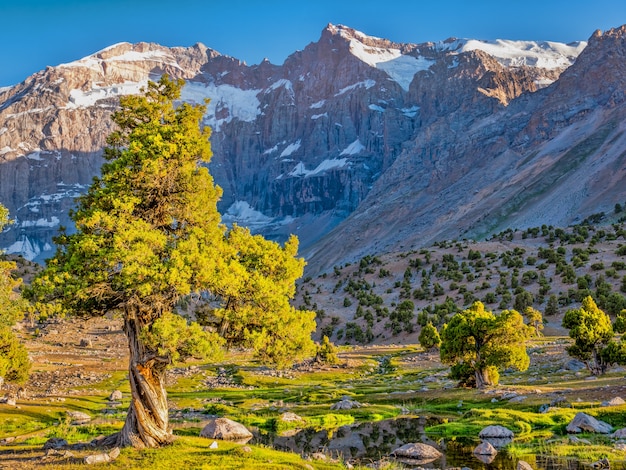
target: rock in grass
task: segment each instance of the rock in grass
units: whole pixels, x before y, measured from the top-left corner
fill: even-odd
[[[89,423],[92,419],[91,416],[83,412],[77,411],[66,411],[66,415],[70,418],[72,425],[81,425]]]
[[[622,428],[620,429],[619,429],[612,434],[612,437],[616,439],[626,439],[626,428]]]
[[[626,404],[626,401],[620,397],[616,397],[612,399],[611,400],[602,402],[602,407],[618,406]]]
[[[286,412],[282,414],[281,414],[279,418],[282,422],[288,423],[299,422],[304,422],[304,419],[298,415],[292,412]]]
[[[122,392],[119,390],[114,390],[110,395],[108,399],[111,401],[117,402],[122,400],[123,396]]]
[[[352,400],[348,397],[343,397],[341,401],[331,405],[331,410],[349,410],[354,408],[358,408],[362,406],[358,401]]]
[[[62,438],[55,437],[49,439],[45,442],[43,446],[43,450],[55,449],[55,450],[64,448],[64,447],[68,446],[68,441]]]
[[[488,456],[494,456],[497,454],[497,450],[490,443],[485,441],[478,445],[473,451],[473,453],[477,455]]]
[[[102,463],[111,462],[118,458],[120,454],[120,449],[116,447],[111,450],[111,451],[107,453],[94,454],[84,457],[84,464],[95,464]]]
[[[513,431],[512,431],[507,428],[503,426],[497,425],[491,425],[486,427],[480,431],[479,436],[482,439],[486,438],[509,439],[513,439],[514,435]]]
[[[605,422],[599,420],[583,412],[579,412],[567,426],[565,430],[569,433],[593,432],[595,433],[608,434],[612,432],[612,426]]]
[[[435,448],[429,445],[421,443],[408,443],[394,450],[391,455],[395,457],[399,457],[404,459],[419,460],[435,460],[443,455]]]
[[[610,468],[610,464],[609,459],[605,458],[591,464],[591,467],[595,469],[608,469]]]
[[[533,470],[532,466],[528,463],[522,460],[519,460],[516,467],[516,470]]]
[[[575,359],[571,359],[565,363],[564,367],[568,370],[576,372],[576,371],[580,371],[586,368],[586,367],[585,363]]]
[[[212,439],[228,440],[233,441],[245,441],[250,440],[253,436],[251,432],[243,425],[227,418],[212,418],[209,422],[200,432],[200,436]]]

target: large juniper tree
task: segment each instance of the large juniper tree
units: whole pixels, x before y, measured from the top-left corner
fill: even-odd
[[[221,193],[203,164],[210,160],[209,128],[200,126],[206,106],[183,104],[175,105],[184,82],[163,77],[158,83],[150,82],[142,95],[123,97],[112,119],[120,128],[108,137],[102,174],[78,201],[78,207],[72,214],[77,233],[59,236],[57,253],[47,264],[45,271],[34,283],[33,292],[38,301],[56,302],[69,312],[88,316],[116,312],[121,313],[130,353],[129,373],[132,399],[123,431],[106,439],[105,444],[141,447],[155,447],[171,441],[165,385],[165,369],[173,360],[193,356],[206,356],[216,352],[225,342],[243,344],[255,349],[262,359],[283,365],[314,351],[310,335],[315,326],[313,312],[295,310],[288,301],[294,294],[295,280],[302,275],[304,261],[296,258],[297,240],[294,236],[282,247],[237,227],[228,232],[221,223],[216,205]],[[177,304],[184,296],[201,293],[216,327],[208,330],[177,315]]]

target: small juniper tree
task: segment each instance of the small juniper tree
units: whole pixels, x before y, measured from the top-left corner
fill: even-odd
[[[422,328],[418,338],[420,344],[425,350],[429,350],[434,349],[439,347],[441,343],[441,339],[439,334],[435,326],[430,321]]]
[[[524,315],[528,321],[528,325],[533,328],[535,337],[541,336],[544,328],[544,324],[543,319],[541,312],[537,310],[530,306],[528,306],[524,311]]]
[[[321,344],[317,346],[317,350],[316,359],[319,362],[332,365],[338,364],[340,362],[339,358],[337,354],[337,349],[335,345],[329,340],[328,336],[324,335],[322,339]]]
[[[563,327],[569,329],[569,335],[575,342],[567,348],[568,354],[584,362],[589,370],[594,375],[600,375],[604,373],[609,364],[605,361],[602,352],[613,339],[614,331],[609,316],[599,309],[591,296],[587,296],[583,301],[580,308],[568,310],[565,314],[562,323]]]

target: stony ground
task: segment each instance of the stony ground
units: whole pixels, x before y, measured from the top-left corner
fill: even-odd
[[[127,361],[127,347],[120,320],[104,318],[83,319],[70,319],[53,322],[34,328],[26,324],[22,324],[21,334],[33,363],[31,378],[23,387],[27,395],[33,397],[51,396],[67,394],[72,395],[89,393],[88,385],[96,384],[110,377],[113,372],[123,369]]]

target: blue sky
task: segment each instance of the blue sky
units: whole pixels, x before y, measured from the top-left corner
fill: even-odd
[[[344,24],[373,36],[383,37],[398,42],[421,42],[442,40],[452,36],[461,38],[547,40],[563,42],[585,40],[597,29],[605,30],[626,23],[626,0],[523,0],[460,0],[436,1],[410,0],[256,0],[0,0],[0,86],[14,85],[49,65],[56,65],[78,59],[118,42],[155,42],[167,46],[190,46],[199,41],[220,52],[254,64],[266,57],[273,63],[281,64],[288,55],[319,39],[320,33],[327,23]]]

